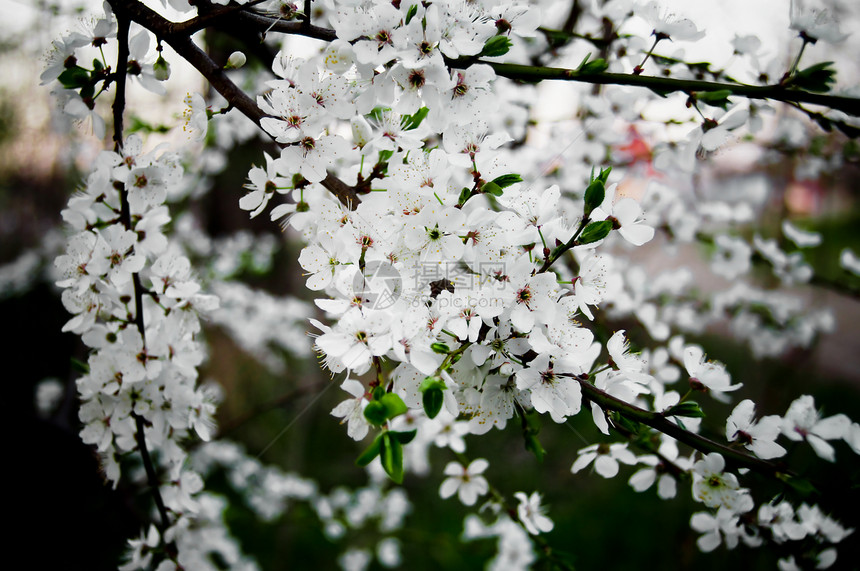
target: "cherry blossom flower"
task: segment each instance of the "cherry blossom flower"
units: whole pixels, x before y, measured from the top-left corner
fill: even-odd
[[[661,35],[674,40],[681,40],[692,41],[700,39],[705,35],[705,31],[700,31],[693,22],[685,18],[679,18],[661,6],[656,0],[652,0],[643,6],[641,4],[633,13],[645,19],[653,29],[653,34],[657,35]]]
[[[577,380],[559,375],[568,371],[563,367],[550,363],[550,357],[546,354],[542,354],[529,363],[526,368],[516,373],[517,388],[529,391],[532,405],[537,412],[550,414],[554,422],[561,423],[568,417],[577,414],[581,407],[581,388]]]
[[[774,441],[781,432],[782,420],[777,414],[761,418],[758,422],[754,422],[755,405],[751,399],[745,399],[737,405],[727,420],[726,436],[729,441],[736,441],[741,443],[749,450],[762,459],[770,459],[782,456],[786,453],[785,449]]]
[[[593,462],[595,471],[604,478],[611,478],[619,473],[619,463],[630,465],[635,465],[637,460],[634,454],[628,450],[626,443],[614,443],[612,444],[596,444],[588,446],[579,450],[577,458],[571,468],[571,473],[577,473]]]
[[[367,314],[363,313],[356,307],[343,314],[335,329],[323,328],[324,333],[316,339],[316,346],[325,354],[327,359],[333,359],[357,374],[362,374],[370,368],[372,357],[381,356],[391,348],[391,337],[389,331],[390,316],[379,312]],[[313,325],[319,323],[312,320]]]
[[[741,488],[735,475],[725,472],[725,459],[719,454],[714,452],[707,455],[693,465],[693,497],[698,501],[704,502],[708,507],[717,508],[722,506],[734,513],[744,513],[751,510],[754,506],[753,501],[749,494],[749,490]]]
[[[546,508],[541,506],[541,496],[537,491],[527,496],[525,492],[516,492],[514,495],[519,501],[517,512],[519,520],[530,534],[535,535],[548,532],[552,530],[554,525],[551,519],[545,515]]]
[[[691,345],[685,348],[683,362],[692,383],[698,383],[714,392],[720,393],[738,390],[743,384],[731,384],[731,376],[725,371],[725,366],[721,363],[713,361],[706,361],[704,352],[700,346]]]
[[[607,277],[610,261],[606,256],[590,255],[580,263],[580,274],[573,282],[573,295],[569,298],[562,299],[570,299],[589,320],[593,320],[594,316],[588,305],[597,305],[602,301],[607,290]]]
[[[628,481],[629,485],[637,492],[641,492],[650,488],[656,480],[658,497],[665,499],[675,498],[677,490],[677,483],[676,479],[663,464],[664,459],[675,464],[682,469],[689,469],[691,465],[687,458],[679,457],[677,442],[670,438],[664,437],[658,449],[660,456],[652,455],[644,455],[637,458],[637,463],[646,465],[646,467],[639,470],[632,475]]]
[[[798,541],[804,538],[810,532],[796,519],[794,508],[786,501],[782,501],[775,505],[768,503],[762,504],[758,510],[757,519],[760,525],[766,526],[771,532],[777,542],[794,541]]]
[[[481,475],[490,464],[484,459],[475,459],[467,467],[457,462],[451,462],[445,467],[444,472],[448,477],[442,483],[440,487],[440,495],[443,499],[447,499],[456,493],[463,504],[469,506],[474,505],[479,497],[487,493],[489,486],[487,480]]]
[[[736,513],[724,507],[720,507],[715,514],[704,512],[695,513],[691,518],[690,525],[693,530],[704,534],[697,539],[697,546],[705,553],[715,550],[724,540],[727,548],[732,549],[738,545],[739,539],[743,539],[745,544],[752,547],[760,545],[762,541],[760,537],[747,533]]]
[[[334,164],[335,160],[346,156],[351,149],[351,145],[344,139],[337,135],[324,135],[316,138],[309,136],[305,136],[299,140],[296,145],[285,147],[280,154],[285,170],[279,170],[282,174],[298,172],[310,182],[320,182],[326,177],[328,168]]]
[[[826,440],[843,439],[850,429],[851,422],[849,418],[843,414],[839,414],[822,419],[815,407],[813,396],[805,395],[793,401],[783,418],[782,427],[782,434],[791,440],[796,441],[806,440],[816,453],[820,457],[831,462],[835,461],[835,450]]]
[[[331,412],[332,416],[338,417],[344,419],[340,422],[347,422],[347,432],[349,436],[355,440],[361,440],[367,435],[370,426],[367,420],[364,416],[363,411],[368,402],[365,397],[365,390],[363,385],[357,380],[348,378],[341,384],[341,388],[354,397],[343,401],[334,408]]]
[[[814,43],[818,40],[822,40],[828,43],[835,44],[842,43],[850,34],[843,34],[839,28],[839,22],[825,9],[808,8],[804,6],[805,2],[798,0],[791,0],[790,7],[790,29],[797,31]]]

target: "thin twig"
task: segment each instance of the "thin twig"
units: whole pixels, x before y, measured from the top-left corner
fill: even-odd
[[[117,34],[118,43],[117,66],[115,81],[116,85],[116,93],[113,106],[114,131],[113,135],[115,151],[119,153],[122,149],[123,121],[123,114],[125,106],[127,77],[126,70],[129,53],[128,37],[131,20],[123,14],[117,14],[118,29]],[[133,412],[136,425],[136,441],[141,455],[147,478],[160,519],[159,528],[162,534],[170,525],[170,520],[160,492],[158,479],[146,443],[143,418]],[[138,273],[133,273],[133,281],[135,304],[135,323],[145,346],[145,326],[143,318],[143,290]],[[120,219],[126,230],[132,230],[127,188],[119,189],[121,204]]]

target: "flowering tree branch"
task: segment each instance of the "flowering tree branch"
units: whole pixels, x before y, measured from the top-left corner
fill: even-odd
[[[116,153],[120,153],[123,145],[123,116],[125,107],[127,82],[126,63],[129,58],[129,32],[131,20],[121,13],[117,15],[118,27],[117,33],[118,43],[117,66],[115,81],[116,92],[113,104],[113,137]],[[133,412],[135,424],[135,438],[160,520],[159,530],[163,533],[171,524],[160,490],[160,484],[146,442],[144,418]],[[134,298],[134,323],[146,346],[145,325],[143,311],[143,299],[144,291],[138,271],[132,274]],[[133,230],[127,189],[123,186],[119,191],[121,208],[120,221],[127,231]],[[171,551],[175,549],[168,546]]]
[[[733,95],[753,99],[767,99],[785,102],[807,103],[824,106],[855,116],[860,116],[860,99],[851,97],[824,94],[789,88],[779,84],[760,86],[732,83],[603,72],[599,73],[585,73],[572,69],[552,67],[539,67],[516,64],[491,62],[467,58],[448,62],[453,67],[466,67],[475,63],[483,63],[491,66],[497,75],[526,82],[537,82],[545,80],[556,80],[608,85],[622,85],[644,87],[660,94],[678,92],[682,93],[728,91]]]
[[[182,27],[167,20],[140,2],[121,2],[117,0],[110,0],[112,7],[118,14],[124,13],[148,29],[170,46],[182,57],[198,70],[221,95],[234,107],[260,127],[260,120],[267,116],[249,96],[228,77],[223,68],[214,62],[209,55],[194,43],[189,32]],[[361,202],[356,188],[348,185],[330,173],[320,183],[349,208],[354,208]],[[305,35],[312,33],[303,22],[293,22],[294,33]],[[236,11],[228,10],[218,15],[223,16]],[[214,21],[214,17],[206,20],[206,25]],[[243,10],[240,15],[248,15]]]
[[[661,413],[646,410],[626,402],[599,389],[587,380],[577,379],[583,391],[584,397],[599,405],[603,409],[618,412],[631,419],[651,427],[686,444],[699,451],[705,453],[717,452],[725,457],[728,462],[733,464],[738,468],[748,468],[768,476],[778,478],[792,475],[791,471],[781,464],[766,461],[744,453],[716,442],[698,434],[684,429]]]

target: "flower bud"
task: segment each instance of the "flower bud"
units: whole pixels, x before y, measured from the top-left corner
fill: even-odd
[[[350,120],[354,143],[357,147],[362,148],[371,140],[373,133],[372,129],[368,122],[361,116],[355,116]]]
[[[160,54],[156,60],[153,64],[153,68],[154,76],[158,81],[166,81],[170,76],[170,65]]]
[[[238,69],[242,67],[246,62],[246,57],[243,52],[235,51],[229,57],[224,69]]]

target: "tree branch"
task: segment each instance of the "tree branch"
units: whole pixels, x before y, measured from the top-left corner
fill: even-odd
[[[252,12],[244,12],[237,15],[241,20],[258,28],[263,31],[271,31],[308,37],[325,41],[333,41],[338,38],[334,30],[317,26],[307,23],[303,20],[299,21],[288,21]]]
[[[579,382],[585,397],[605,410],[611,410],[616,411],[631,419],[651,427],[701,452],[706,453],[716,452],[722,455],[729,464],[733,464],[737,468],[748,468],[771,477],[792,476],[791,472],[783,465],[765,461],[724,445],[718,443],[698,434],[685,430],[660,413],[645,410],[615,397],[599,389],[586,380],[571,377]]]
[[[173,33],[191,35],[214,24],[219,20],[231,15],[241,12],[247,11],[252,7],[267,0],[253,0],[245,4],[214,5],[209,2],[199,1],[194,3],[198,8],[198,16],[184,22],[173,24]]]
[[[497,75],[511,79],[529,82],[539,82],[545,80],[573,81],[594,84],[608,84],[644,87],[661,94],[676,92],[690,93],[700,91],[709,92],[727,90],[733,95],[754,99],[768,99],[777,101],[806,103],[819,105],[842,111],[853,116],[860,116],[860,99],[851,97],[823,94],[791,89],[779,85],[757,86],[741,84],[614,73],[581,73],[572,69],[549,67],[539,67],[515,64],[489,62],[473,58],[461,58],[456,60],[447,60],[448,65],[455,68],[464,68],[476,63],[483,63],[492,67]]]

